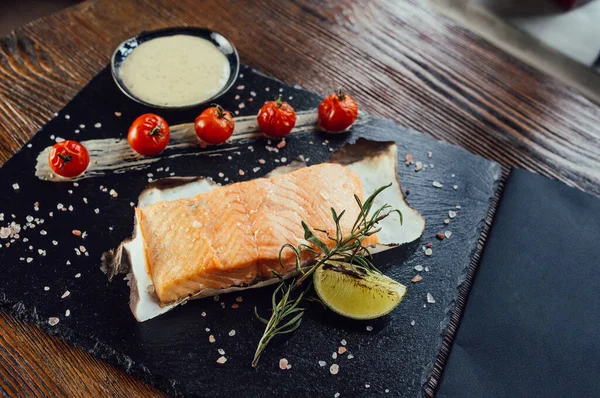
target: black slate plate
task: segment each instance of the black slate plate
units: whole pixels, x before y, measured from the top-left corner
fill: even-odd
[[[355,126],[350,134],[333,136],[315,132],[292,135],[278,154],[265,150],[266,138],[231,145],[240,147],[226,156],[184,156],[156,163],[146,169],[100,178],[84,179],[77,184],[42,182],[34,176],[35,157],[45,147],[52,144],[55,136],[80,140],[124,136],[132,119],[149,109],[128,99],[114,84],[107,68],[97,76],[17,154],[0,169],[0,211],[3,215],[2,227],[14,221],[25,226],[27,216],[43,219],[43,223],[21,231],[16,241],[1,240],[0,257],[2,276],[0,283],[0,303],[2,308],[64,339],[174,395],[231,396],[238,393],[247,396],[333,396],[337,391],[343,396],[371,396],[388,392],[394,396],[418,396],[430,372],[461,280],[471,258],[500,175],[499,166],[463,150],[374,117],[367,125]],[[181,176],[210,176],[221,182],[220,171],[232,181],[251,179],[271,171],[285,157],[287,163],[302,154],[313,164],[326,160],[335,149],[360,137],[378,140],[395,140],[399,147],[399,173],[404,189],[411,189],[407,200],[425,216],[428,226],[419,245],[407,253],[389,251],[376,257],[375,263],[388,274],[410,287],[404,302],[389,317],[371,322],[353,322],[336,317],[315,305],[296,334],[269,346],[257,370],[249,365],[263,326],[252,316],[255,304],[265,314],[273,288],[268,288],[222,296],[219,303],[210,298],[194,301],[149,322],[137,323],[128,308],[128,287],[121,279],[109,283],[99,269],[102,252],[115,247],[132,233],[133,208],[131,204],[148,182],[148,172],[154,179],[175,174]],[[226,107],[245,115],[255,114],[262,103],[282,92],[298,111],[313,108],[321,101],[319,95],[279,82],[243,66],[237,83],[220,101]],[[193,120],[200,110],[160,111],[172,125]],[[419,172],[403,163],[406,153],[431,166]],[[410,284],[417,264],[427,268],[420,283]],[[348,354],[331,359],[344,338],[347,342]],[[223,365],[216,364],[219,347],[225,350],[228,361]],[[278,368],[279,358],[287,358],[293,368],[283,371]],[[422,245],[433,241],[433,256],[425,257]],[[448,239],[437,241],[434,234],[448,230],[454,234]],[[260,157],[268,161],[258,172],[251,172]],[[339,375],[331,375],[328,368],[334,362],[340,365]],[[86,239],[72,235],[72,229],[87,231]],[[444,224],[450,210],[458,213],[448,226]],[[230,307],[238,296],[244,297],[237,310]],[[77,255],[75,249],[84,244],[88,255]],[[61,318],[56,327],[48,324],[49,317]],[[426,293],[432,293],[436,304],[427,304]],[[207,337],[213,333],[217,343],[210,344]],[[434,180],[443,183],[443,189],[432,186]],[[111,188],[119,194],[115,199],[109,195]],[[74,210],[59,211],[58,204]],[[244,176],[237,175],[240,168],[247,171]],[[71,296],[60,299],[67,289]],[[319,360],[328,363],[320,368]]]

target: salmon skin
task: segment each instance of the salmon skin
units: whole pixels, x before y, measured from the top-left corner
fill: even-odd
[[[280,248],[287,243],[296,246],[303,241],[304,232],[300,221],[334,235],[336,227],[331,212],[332,207],[339,213],[345,209],[340,225],[345,237],[349,233],[359,213],[359,208],[354,198],[355,193],[362,201],[363,189],[359,174],[339,164],[327,163],[299,169],[287,174],[228,185],[189,198],[158,202],[135,210],[141,232],[147,269],[152,281],[157,298],[163,304],[170,304],[194,295],[204,289],[222,289],[253,284],[259,281],[273,278],[272,270],[284,275],[295,270],[295,256],[291,250],[285,250],[280,261]],[[314,231],[322,240],[332,247],[333,242],[327,239],[325,233]],[[364,241],[365,245],[378,243],[377,234]],[[305,264],[315,259],[305,252],[301,260]]]

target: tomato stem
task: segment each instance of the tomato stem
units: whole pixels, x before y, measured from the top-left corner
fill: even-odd
[[[282,104],[282,94],[279,94],[278,98],[276,100],[276,104],[278,108],[281,108]]]
[[[223,119],[228,123],[231,125],[233,125],[233,123],[229,120],[227,119],[224,108],[218,104],[215,103],[210,105],[216,108],[218,118]]]
[[[341,87],[336,90],[336,94],[339,100],[342,101],[345,99],[345,95]]]
[[[62,171],[67,163],[71,161],[72,161],[72,156],[67,153],[63,154],[64,153],[58,153],[57,155],[62,161],[61,167],[60,170]]]
[[[149,132],[149,136],[164,136],[164,134],[160,132],[162,127],[162,123],[156,126]]]

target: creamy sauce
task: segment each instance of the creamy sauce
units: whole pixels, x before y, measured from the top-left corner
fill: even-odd
[[[123,83],[134,96],[146,102],[161,106],[184,106],[196,104],[210,98],[219,92],[226,84],[230,76],[230,66],[227,58],[215,45],[208,40],[193,36],[185,35],[175,35],[153,39],[143,43],[134,49],[130,55],[126,57],[120,68],[119,74]]]

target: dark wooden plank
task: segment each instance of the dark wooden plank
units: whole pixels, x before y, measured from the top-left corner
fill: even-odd
[[[207,1],[181,0],[176,2],[122,0],[115,1],[90,1],[27,25],[0,41],[0,163],[4,162],[83,86],[109,60],[112,50],[122,40],[144,29],[178,25],[204,25],[220,31],[236,43],[243,61],[269,74],[324,94],[341,85],[353,94],[363,109],[463,147],[506,165],[518,165],[600,195],[600,109],[573,90],[513,58],[435,13],[424,0],[258,1]],[[0,318],[0,392],[12,395],[85,395],[147,396],[159,393],[98,360],[4,314]]]

